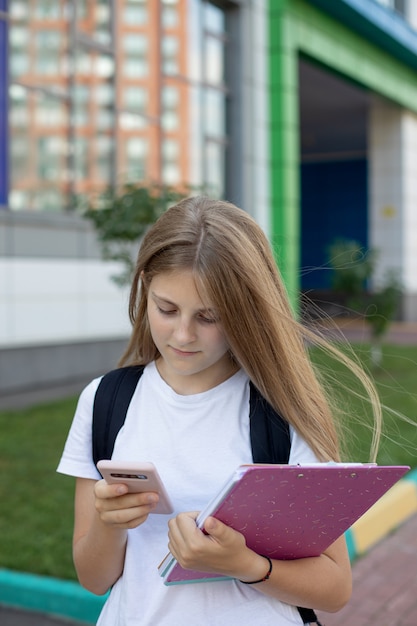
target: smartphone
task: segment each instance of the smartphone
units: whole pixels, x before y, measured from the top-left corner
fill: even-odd
[[[153,463],[149,462],[122,462],[111,460],[100,460],[97,465],[99,471],[108,484],[121,483],[128,485],[130,492],[157,492],[159,495],[159,501],[156,507],[152,511],[153,514],[169,514],[173,512],[173,507],[167,492],[157,471]]]

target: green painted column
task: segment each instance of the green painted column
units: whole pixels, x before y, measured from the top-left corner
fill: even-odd
[[[299,279],[300,237],[299,163],[298,82],[298,64],[293,33],[293,22],[288,10],[288,2],[277,0],[270,0],[269,11],[270,67],[270,152],[271,156],[270,167],[271,193],[271,241],[277,261],[284,278],[293,307],[296,311],[298,307]]]

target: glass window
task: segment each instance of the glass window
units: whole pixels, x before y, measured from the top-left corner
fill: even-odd
[[[61,56],[60,51],[62,38],[59,32],[48,30],[43,30],[36,33],[35,37],[36,53],[35,51],[36,59],[35,69],[38,74],[49,75],[59,75]]]
[[[218,137],[223,137],[226,131],[225,118],[225,105],[226,105],[224,93],[213,89],[207,89],[204,99],[205,103],[206,135]]]
[[[115,99],[115,92],[113,84],[108,82],[104,83],[104,82],[97,85],[96,90],[96,95],[97,101],[100,106],[110,106],[114,105]]]
[[[223,43],[221,40],[211,37],[207,37],[205,44],[205,77],[208,82],[212,84],[221,85],[224,80],[224,48]]]
[[[178,55],[179,47],[179,42],[177,37],[173,36],[164,36],[162,40],[161,52],[162,56],[162,60],[163,72],[166,74],[177,74],[179,71]]]
[[[174,111],[165,111],[162,115],[162,128],[166,131],[171,131],[176,130],[179,126],[179,115]]]
[[[221,8],[214,5],[208,2],[203,4],[204,16],[204,21],[206,29],[212,33],[221,34],[225,33],[225,12]]]
[[[123,68],[123,74],[127,77],[143,77],[147,75],[148,71],[148,37],[140,34],[126,35],[123,40],[124,59]]]
[[[27,27],[23,25],[15,25],[12,23],[9,29],[10,62],[9,67],[11,78],[19,78],[30,71],[30,63],[29,50],[27,44],[29,37],[29,32]]]
[[[29,8],[27,0],[14,0],[9,3],[9,14],[12,19],[19,19],[17,20],[27,19],[29,16]]]
[[[135,115],[132,113],[124,111],[120,113],[119,118],[119,125],[121,130],[141,130],[147,125],[143,116]]]
[[[135,57],[141,57],[147,54],[148,46],[148,37],[143,34],[133,34],[125,35],[122,43],[124,51],[128,56]]]
[[[146,157],[148,153],[148,143],[146,139],[142,138],[132,138],[126,141],[126,152],[129,158],[134,159],[140,158],[142,159]]]
[[[11,189],[9,193],[9,205],[10,209],[17,211],[22,210],[28,210],[30,207],[30,195],[28,191],[21,190],[15,189]]]
[[[165,5],[162,9],[162,26],[166,29],[176,27],[179,23],[179,17],[178,10],[176,6]]]
[[[174,109],[178,107],[179,103],[179,91],[177,87],[169,86],[165,86],[162,90],[162,106],[167,109]]]
[[[113,143],[112,138],[104,135],[97,137],[96,143],[96,147],[98,155],[97,164],[99,177],[104,181],[110,181],[112,172],[112,159]]]
[[[145,113],[148,103],[148,89],[143,87],[129,86],[124,89],[123,96],[123,105],[127,108],[138,112]]]
[[[16,85],[10,85],[10,108],[11,114],[9,118],[10,136],[9,146],[11,179],[10,184],[9,204],[12,209],[32,209],[39,208],[40,197],[52,198],[51,194],[47,196],[38,193],[45,183],[49,191],[53,190],[54,207],[49,203],[44,209],[62,210],[64,189],[67,178],[68,134],[62,128],[67,129],[68,117],[67,107],[64,100],[52,96],[45,92]],[[22,202],[27,202],[27,206],[21,207]]]
[[[148,62],[146,58],[142,58],[140,59],[126,59],[123,64],[123,72],[126,77],[133,78],[143,78],[148,75],[149,67]]]
[[[175,185],[180,183],[180,170],[179,166],[175,163],[167,163],[163,165],[163,170],[162,174],[164,183],[171,185]]]
[[[59,212],[64,209],[66,200],[65,195],[57,188],[49,187],[51,188],[34,190],[30,195],[31,196],[29,201],[32,209],[39,211]]]
[[[148,19],[148,11],[146,5],[146,0],[125,0],[124,6],[122,14],[122,18],[125,24],[132,26],[141,26],[147,23]]]
[[[56,181],[63,178],[63,168],[65,156],[65,152],[66,144],[63,138],[56,136],[44,136],[37,139],[37,150],[38,154],[37,163],[37,174],[39,179],[43,180]]]
[[[61,100],[45,95],[45,96],[36,100],[34,115],[34,121],[36,125],[43,127],[54,127],[65,126],[68,120],[67,112],[67,108],[64,102]]]
[[[95,70],[96,74],[101,78],[111,78],[114,74],[114,59],[107,55],[100,55],[96,54]]]
[[[93,62],[91,54],[86,50],[81,48],[77,48],[75,52],[75,68],[76,74],[89,76],[92,74],[93,66]]]
[[[179,46],[179,42],[177,36],[164,36],[162,40],[162,54],[165,58],[174,57],[178,55]]]
[[[207,186],[211,193],[220,196],[225,192],[225,154],[227,143],[226,107],[228,93],[225,78],[225,59],[228,42],[228,34],[226,28],[226,15],[225,10],[213,3],[199,0],[190,0],[190,51],[188,73],[195,86],[189,89],[188,116],[191,124],[190,143],[190,167],[192,184]]]
[[[100,107],[96,116],[97,124],[97,130],[109,130],[113,128],[115,120],[114,115],[114,110],[110,107]]]
[[[179,157],[180,153],[179,146],[179,141],[171,139],[167,139],[163,141],[162,150],[163,157],[165,161],[177,161]]]
[[[86,18],[87,14],[87,4],[90,0],[78,0],[77,3],[77,19],[80,20]]]
[[[74,143],[74,161],[75,175],[77,180],[86,180],[89,176],[89,167],[88,169],[89,156],[88,154],[89,144],[87,139],[82,137],[76,137]]]
[[[14,136],[10,146],[10,150],[11,170],[13,179],[18,180],[26,177],[29,170],[29,159],[28,140],[26,136],[21,134],[20,136],[16,135]]]
[[[73,122],[76,127],[84,126],[88,125],[89,121],[89,114],[88,105],[90,98],[90,94],[91,90],[89,86],[85,85],[76,84],[73,88]]]
[[[111,45],[112,39],[112,31],[111,10],[110,6],[111,0],[76,0],[77,10],[76,14],[77,18],[77,27],[83,34],[88,36],[92,40],[104,45]]]
[[[206,165],[205,178],[205,182],[207,185],[210,193],[217,197],[221,197],[224,192],[225,153],[224,148],[221,144],[213,142],[207,142],[205,150],[205,161]]]
[[[18,128],[22,130],[27,126],[29,122],[28,99],[28,90],[18,85],[10,85],[9,92],[9,122],[11,129]]]
[[[41,19],[53,20],[54,19],[59,19],[63,17],[63,5],[62,0],[40,0],[35,3],[34,10],[34,14],[36,18]],[[13,6],[14,1],[10,2]]]

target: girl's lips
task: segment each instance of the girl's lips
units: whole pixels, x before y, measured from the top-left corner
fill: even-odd
[[[178,349],[171,346],[171,348],[175,354],[179,355],[184,357],[196,355],[197,351],[183,351]]]

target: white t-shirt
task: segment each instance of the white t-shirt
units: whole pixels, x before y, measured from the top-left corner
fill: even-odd
[[[151,363],[146,367],[133,396],[124,425],[116,438],[113,459],[128,461],[153,461],[173,501],[175,515],[183,511],[201,510],[223,485],[239,464],[252,462],[249,427],[249,379],[242,370],[212,390],[193,395],[179,395],[161,379],[155,364]],[[264,595],[256,589],[233,580],[169,586],[164,585],[157,568],[167,552],[167,522],[170,516],[153,514],[138,528],[129,530],[123,574],[113,587],[100,616],[98,626],[251,626],[260,623],[264,626],[293,626],[303,623],[296,608]],[[91,428],[94,396],[100,379],[95,379],[82,392],[58,469],[62,473],[83,478],[100,479],[93,462]],[[292,441],[290,463],[307,463],[318,461],[311,450],[295,431],[291,430]]]

